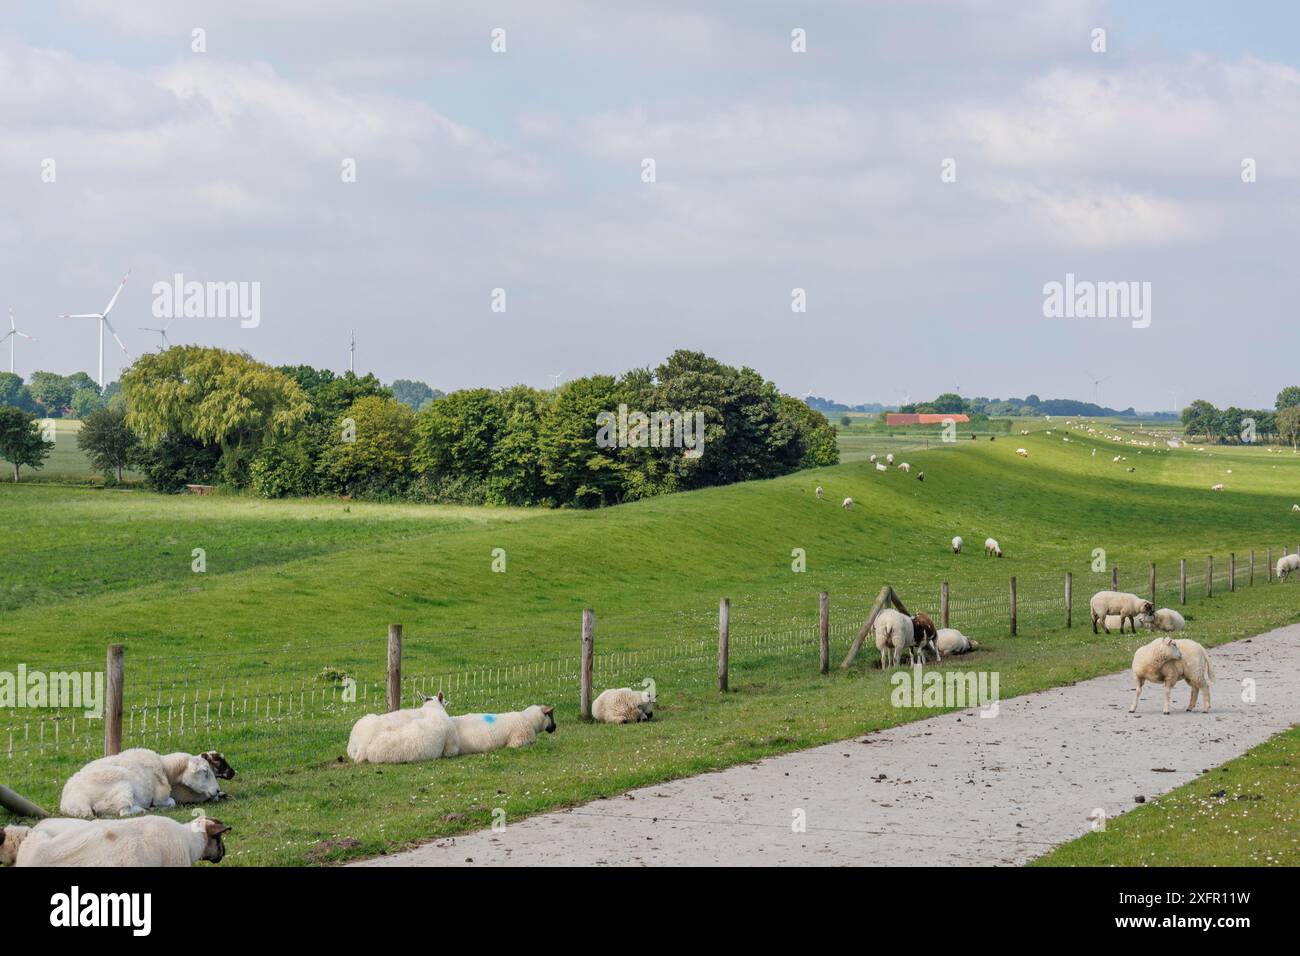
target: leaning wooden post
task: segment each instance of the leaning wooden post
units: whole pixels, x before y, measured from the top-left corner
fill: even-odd
[[[718,653],[718,686],[719,692],[728,692],[729,619],[729,598],[721,598],[719,608]]]
[[[582,611],[581,644],[580,693],[580,715],[582,720],[591,720],[591,714],[594,658],[594,609],[587,608]]]
[[[1212,597],[1213,593],[1213,554],[1207,556],[1207,597]]]
[[[104,756],[112,756],[121,753],[124,686],[124,645],[120,644],[108,645],[106,659],[106,692],[104,718]]]
[[[1010,633],[1013,637],[1017,632],[1017,595],[1016,576],[1011,576],[1009,584]]]
[[[828,674],[830,661],[829,638],[829,595],[824,591],[819,594],[819,639],[820,653],[819,672],[823,675]]]
[[[1229,592],[1235,592],[1235,553],[1230,553],[1229,558]]]
[[[1065,626],[1068,628],[1072,627],[1072,573],[1067,571],[1065,575],[1065,591],[1064,595],[1065,605]]]
[[[949,582],[943,581],[941,587],[940,602],[941,626],[945,628],[950,627],[950,587]]]
[[[401,670],[402,648],[402,624],[390,624],[388,628],[387,651],[387,710],[391,712],[399,710],[401,706]]]
[[[1186,559],[1180,559],[1180,604],[1186,605],[1187,567]]]
[[[0,784],[0,806],[20,817],[47,818],[50,814],[46,810],[5,786]]]
[[[1111,580],[1112,590],[1118,590],[1118,570],[1117,566],[1112,566]]]
[[[847,669],[854,661],[863,643],[871,632],[876,617],[885,604],[891,597],[892,589],[887,585],[882,588],[852,644],[841,665],[841,669]]]

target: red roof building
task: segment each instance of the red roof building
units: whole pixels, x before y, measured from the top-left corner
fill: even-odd
[[[909,425],[923,425],[942,424],[950,420],[956,423],[968,423],[970,420],[968,416],[962,413],[886,413],[886,426]]]

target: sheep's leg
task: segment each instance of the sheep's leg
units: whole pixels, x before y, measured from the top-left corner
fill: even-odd
[[[1210,691],[1208,683],[1201,688],[1204,700],[1203,712],[1207,713],[1211,710]]]
[[[1097,616],[1094,613],[1091,617],[1093,634],[1097,634],[1098,632],[1097,624],[1098,622]]]
[[[1191,711],[1195,709],[1196,702],[1198,698],[1199,689],[1195,684],[1190,684],[1191,690],[1189,703],[1186,709],[1187,711]]]
[[[1144,681],[1143,677],[1136,677],[1136,687],[1133,702],[1129,710],[1130,713],[1136,712],[1139,697],[1143,687]]]
[[[1173,685],[1171,682],[1166,682],[1164,686],[1165,688],[1163,706],[1163,713],[1168,716],[1169,713],[1170,697]]]

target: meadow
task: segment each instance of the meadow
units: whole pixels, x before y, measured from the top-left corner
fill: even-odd
[[[844,673],[837,665],[880,586],[891,583],[912,609],[937,613],[939,582],[952,584],[954,625],[982,641],[982,652],[951,667],[998,668],[1004,697],[1122,669],[1131,659],[1134,638],[1091,634],[1085,602],[1118,565],[1122,587],[1144,591],[1149,561],[1158,566],[1161,603],[1174,606],[1177,559],[1189,559],[1189,635],[1210,645],[1300,619],[1300,588],[1264,586],[1264,553],[1300,545],[1300,457],[1262,447],[1169,450],[1146,425],[1016,421],[1012,435],[946,444],[927,438],[845,434],[843,464],[775,479],[658,498],[596,511],[385,505],[327,499],[271,502],[240,496],[163,496],[138,489],[44,482],[0,485],[0,520],[7,546],[0,560],[0,668],[100,669],[109,642],[127,647],[128,743],[178,749],[221,748],[241,772],[218,815],[236,828],[227,863],[304,864],[374,853],[483,825],[497,806],[513,817],[865,732],[929,714],[890,708],[886,678],[864,658]],[[453,712],[555,703],[560,731],[528,749],[424,766],[367,768],[340,761],[354,717],[381,707],[385,630],[390,621],[404,624],[407,704],[419,690],[445,689]],[[97,721],[0,714],[0,780],[50,805],[70,769],[95,752]],[[631,729],[579,722],[574,668],[582,607],[597,610],[598,688],[654,678],[660,698],[656,722]],[[732,692],[721,696],[714,685],[717,603],[732,599]],[[832,595],[832,674],[817,674],[816,607],[821,589]],[[913,473],[877,473],[864,457],[889,450],[907,457]],[[1005,625],[1009,576],[1018,577],[1021,608],[1017,637]],[[1064,628],[1062,575],[1075,578],[1074,628]],[[1216,554],[1215,597],[1205,598],[1205,556]],[[1238,554],[1237,593],[1227,593],[1228,553]],[[1007,557],[985,558],[984,536],[997,536]],[[1255,587],[1246,586],[1246,554],[1259,556]],[[956,533],[966,538],[966,553],[954,556],[947,542]],[[356,680],[358,700],[344,700],[344,678]],[[1105,549],[1104,571],[1093,571],[1094,549]],[[806,554],[806,571],[793,570],[796,548]]]

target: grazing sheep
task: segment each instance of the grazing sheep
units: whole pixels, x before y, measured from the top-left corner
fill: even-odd
[[[842,503],[842,507],[846,510],[851,510],[853,505],[853,499],[850,497],[846,497]]]
[[[887,466],[882,463],[877,463],[875,467],[877,471],[882,472],[887,471]]]
[[[1223,491],[1225,487],[1223,483],[1219,483],[1212,486],[1211,489],[1213,491],[1219,492]]]
[[[815,495],[818,500],[822,500],[824,493],[823,489],[820,485],[815,488]]]
[[[1180,612],[1170,608],[1162,608],[1155,611],[1151,618],[1150,625],[1153,630],[1167,632],[1181,632],[1185,630],[1186,622]]]
[[[913,623],[911,618],[892,608],[885,608],[878,613],[873,625],[876,647],[880,651],[881,669],[885,670],[892,666],[898,666],[904,649],[909,651],[914,643]]]
[[[878,455],[872,454],[869,458],[869,463],[875,464],[878,460]]]
[[[1279,582],[1283,582],[1294,572],[1300,569],[1300,553],[1285,555],[1279,558],[1276,564],[1275,571]]]
[[[1170,693],[1174,685],[1182,676],[1179,664],[1182,655],[1177,643],[1173,638],[1161,637],[1137,649],[1134,656],[1132,666],[1136,685],[1134,698],[1129,713],[1135,712],[1142,687],[1146,681],[1163,683],[1165,687],[1163,713],[1168,714]]]
[[[173,785],[160,756],[152,750],[137,748],[92,761],[73,774],[66,783],[60,799],[60,809],[66,816],[82,818],[98,816],[126,816],[144,813],[151,807],[171,808],[177,804],[171,795]],[[205,785],[197,777],[179,781],[200,789]],[[204,763],[211,777],[211,768]]]
[[[608,689],[600,694],[592,704],[592,716],[598,722],[614,724],[632,723],[652,720],[655,698],[653,694],[628,688]]]
[[[906,473],[910,473],[910,464],[906,462],[903,462],[898,465],[898,469]]]
[[[917,474],[917,480],[923,482],[925,479],[925,473],[922,471]]]
[[[885,460],[887,465],[894,465],[894,457],[893,453],[887,453]]]
[[[356,763],[409,763],[455,756],[457,752],[457,737],[452,719],[447,715],[442,692],[426,700],[422,707],[395,711],[383,714],[369,714],[359,719],[351,730],[346,753]]]
[[[985,540],[984,547],[986,556],[992,555],[1000,558],[1004,555],[997,540],[990,537]]]
[[[528,746],[535,742],[540,731],[552,733],[556,730],[552,706],[534,705],[522,711],[497,714],[476,713],[456,716],[452,718],[455,728],[455,733],[461,755],[485,753],[506,747],[513,748]]]
[[[1016,454],[1021,457],[1027,458],[1028,454],[1027,449],[1023,448],[1016,449]]]
[[[962,634],[959,630],[952,628],[942,628],[937,631],[936,640],[937,651],[942,655],[954,655],[966,653],[979,647],[978,643]]]
[[[1186,710],[1194,711],[1198,696],[1198,692],[1204,695],[1203,713],[1211,710],[1210,690],[1209,685],[1216,679],[1210,658],[1204,647],[1198,643],[1189,639],[1174,639],[1181,656],[1179,667],[1181,679],[1187,682],[1191,688],[1191,696]]]
[[[1290,509],[1294,512],[1300,512],[1300,504],[1293,504],[1292,509]]]
[[[953,536],[951,544],[954,554],[960,554],[964,542],[961,536]]]
[[[919,612],[912,617],[915,648],[923,664],[925,659],[925,651],[927,647],[933,651],[936,661],[940,661],[942,657],[936,642],[937,630],[933,621],[925,612]]]
[[[56,819],[42,821],[32,828],[6,828],[3,845],[10,843],[9,830],[28,830],[16,836],[17,845],[13,865],[25,867],[186,867],[202,859],[218,864],[225,856],[224,836],[231,828],[214,819],[203,817],[184,823],[162,817],[153,816],[127,820],[78,820]]]
[[[1107,615],[1118,615],[1121,619],[1120,633],[1123,633],[1123,621],[1127,620],[1133,633],[1136,633],[1136,618],[1143,615],[1151,615],[1154,609],[1151,602],[1131,593],[1108,590],[1103,590],[1094,594],[1090,600],[1090,607],[1093,632],[1098,633],[1097,626],[1100,621],[1106,633],[1111,633],[1106,621]]]

